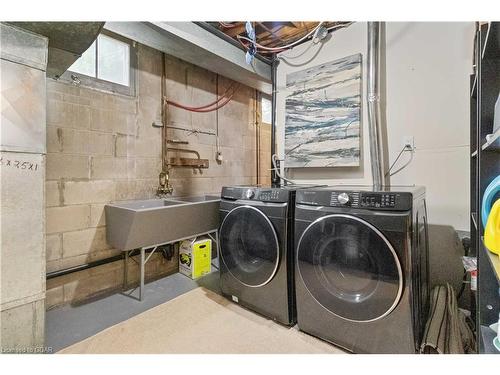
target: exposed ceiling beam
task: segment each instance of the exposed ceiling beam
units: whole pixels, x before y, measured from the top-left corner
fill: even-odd
[[[259,25],[266,31],[271,35],[275,37],[275,38],[284,43],[286,42],[279,36],[277,32],[274,31],[266,26],[261,22],[258,22]]]
[[[232,37],[234,37],[237,35],[244,33],[246,30],[245,22],[241,24],[239,24],[235,27],[231,28],[222,28],[221,31]]]

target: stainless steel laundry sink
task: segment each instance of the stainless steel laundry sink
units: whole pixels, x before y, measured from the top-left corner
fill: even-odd
[[[179,201],[195,203],[201,202],[214,201],[220,201],[220,196],[212,195],[205,195],[201,196],[196,196],[180,197],[172,198],[172,200]]]
[[[105,208],[107,231],[107,242],[116,249],[129,250],[163,244],[191,237],[195,235],[217,230],[219,221],[218,216],[220,197],[213,195],[203,195],[205,196],[176,197],[165,199],[138,200],[109,203]]]
[[[163,207],[176,205],[185,203],[186,202],[176,201],[172,199],[152,199],[148,200],[139,200],[119,202],[111,205],[121,208],[133,210],[141,210],[146,209]]]

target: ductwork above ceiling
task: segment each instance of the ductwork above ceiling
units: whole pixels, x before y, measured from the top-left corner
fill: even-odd
[[[8,22],[10,24],[37,34],[45,36],[49,39],[48,61],[46,75],[49,77],[57,79],[87,50],[97,37],[104,26],[104,22]]]

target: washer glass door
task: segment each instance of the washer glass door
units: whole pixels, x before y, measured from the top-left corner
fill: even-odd
[[[324,307],[334,314],[350,321],[371,321],[376,320],[390,313],[398,303],[402,292],[402,274],[400,262],[392,246],[382,233],[368,222],[354,216],[337,214],[323,217],[310,224],[300,238],[297,251],[297,264],[299,273],[306,287],[315,299]]]
[[[259,287],[268,283],[274,276],[277,270],[279,262],[279,247],[276,232],[270,220],[257,208],[250,206],[239,206],[228,213],[222,223],[220,230],[220,251],[222,259],[231,274],[244,285],[252,287]]]

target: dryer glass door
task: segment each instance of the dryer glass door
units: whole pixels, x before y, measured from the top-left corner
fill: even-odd
[[[259,287],[268,283],[274,276],[277,270],[279,262],[279,247],[276,232],[270,220],[257,208],[250,206],[239,206],[228,213],[224,219],[220,229],[220,253],[223,261],[232,275],[244,285],[252,287]]]
[[[338,214],[323,217],[310,224],[300,238],[297,251],[297,265],[300,277],[311,294],[320,304],[334,314],[350,321],[371,321],[379,319],[390,313],[396,306],[401,296],[403,284],[401,266],[398,258],[392,246],[382,233],[369,223],[354,216]]]

